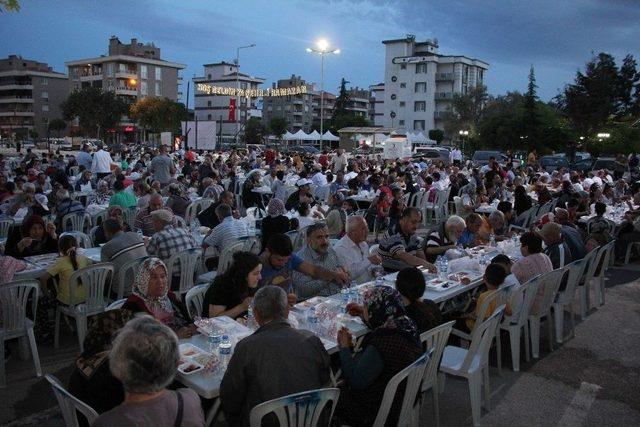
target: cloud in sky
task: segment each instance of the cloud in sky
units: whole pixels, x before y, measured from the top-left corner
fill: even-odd
[[[499,94],[511,90],[525,90],[529,66],[535,65],[541,99],[550,99],[582,68],[593,52],[607,51],[620,60],[629,52],[640,59],[637,41],[640,37],[640,2],[632,0],[539,0],[528,2],[516,0],[477,1],[473,0],[404,0],[386,1],[364,0],[239,0],[234,2],[204,1],[139,0],[135,2],[115,0],[109,2],[60,0],[55,2],[23,1],[20,13],[0,15],[0,56],[15,54],[50,63],[56,70],[65,71],[64,62],[107,53],[108,37],[116,34],[125,43],[131,38],[154,43],[161,48],[164,59],[186,64],[185,81],[202,73],[202,64],[235,58],[237,46],[256,43],[256,48],[241,51],[241,67],[247,73],[265,78],[268,83],[297,73],[308,81],[320,82],[320,65],[317,56],[307,54],[304,50],[320,37],[326,37],[342,50],[340,55],[328,57],[325,63],[325,88],[336,91],[342,76],[352,85],[363,87],[382,81],[384,77],[384,39],[404,37],[408,33],[416,35],[417,39],[438,38],[441,53],[464,55],[488,61],[491,66],[486,78],[490,93]]]

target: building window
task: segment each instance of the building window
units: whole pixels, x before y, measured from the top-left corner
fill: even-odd
[[[43,86],[47,86],[48,84],[48,78],[44,77],[46,78],[42,78],[42,84]]]
[[[405,120],[399,120],[399,126],[404,126],[405,124]]]
[[[427,71],[427,64],[416,64],[416,69],[415,73],[417,74],[422,73],[426,73]]]
[[[207,75],[208,80],[211,80],[212,79],[212,75],[210,74]]]
[[[140,68],[140,78],[143,79],[147,79],[148,77],[148,70],[147,65],[141,65]]]
[[[47,99],[49,98],[48,93],[49,92],[44,92],[43,90],[42,95],[42,99]]]
[[[212,120],[212,115],[210,114],[207,115],[207,120]]]
[[[47,105],[42,105],[42,111],[44,112],[48,112],[49,110],[49,106]]]
[[[156,81],[155,84],[155,95],[158,96],[162,96],[162,83],[158,81]]]
[[[114,75],[114,64],[112,63],[107,63],[106,65],[105,63],[107,77],[113,77]]]
[[[147,83],[146,81],[141,81],[140,84],[140,93],[144,96],[146,96],[148,94]]]
[[[212,106],[212,101],[208,100],[210,101],[207,101],[207,106],[210,107]]]
[[[416,82],[415,85],[415,93],[426,93],[426,82]]]
[[[162,68],[160,67],[155,67],[155,80],[157,81],[161,81],[162,79]]]
[[[247,88],[247,84],[248,83],[244,82],[240,84],[240,88],[244,90],[248,89]]]
[[[400,83],[400,88],[406,88],[406,84],[407,83],[404,82]]]
[[[425,130],[425,121],[423,120],[414,120],[414,122],[413,126],[414,130]]]
[[[405,107],[405,103],[404,101],[400,101],[399,104],[400,107]]]
[[[124,73],[126,72],[126,68],[125,64],[121,63],[118,64],[119,70],[120,73]],[[146,70],[145,73],[146,75]]]
[[[419,111],[426,111],[426,102],[424,101],[415,101],[414,104],[414,111],[418,112]]]
[[[405,70],[406,68],[406,63],[405,65],[404,63],[400,65],[401,70]]]

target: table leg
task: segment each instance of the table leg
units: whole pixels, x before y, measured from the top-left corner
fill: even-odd
[[[205,426],[208,427],[212,425],[216,418],[218,414],[220,406],[220,398],[216,398],[215,402],[214,403],[206,415]]]

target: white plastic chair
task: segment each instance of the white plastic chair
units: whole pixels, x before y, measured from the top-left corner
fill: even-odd
[[[113,302],[106,307],[105,310],[106,311],[115,310],[120,310],[127,300],[128,299],[124,298]]]
[[[79,270],[73,273],[69,280],[70,300],[75,302],[78,279],[82,282],[85,294],[85,301],[74,305],[65,306],[61,304],[57,305],[56,313],[54,345],[55,349],[59,347],[59,336],[60,318],[62,314],[74,318],[76,322],[80,351],[83,351],[83,344],[87,329],[87,319],[88,317],[105,311],[106,304],[105,293],[105,286],[110,285],[110,280],[113,275],[114,269],[114,265],[110,263],[98,263]]]
[[[2,323],[0,331],[0,387],[5,387],[6,383],[5,374],[4,345],[4,341],[27,336],[36,371],[36,375],[40,377],[42,373],[38,351],[33,329],[36,319],[36,313],[39,285],[38,281],[32,280],[20,280],[5,284],[0,287],[0,302],[2,309]],[[33,319],[27,318],[27,309],[30,302]]]
[[[98,417],[97,412],[87,404],[78,399],[65,389],[58,379],[52,375],[48,374],[45,377],[51,385],[57,400],[64,420],[67,427],[78,427],[79,425],[76,411],[78,411],[84,415],[89,425],[91,425]]]
[[[594,287],[595,301],[598,306],[604,305],[605,301],[605,274],[607,269],[609,268],[611,256],[615,245],[615,240],[613,240],[601,248],[596,259],[596,264],[598,267],[595,272],[592,281]]]
[[[108,219],[108,210],[104,210],[100,212],[99,212],[91,217],[91,222],[94,227],[96,227],[99,225],[103,224],[106,219]]]
[[[533,306],[528,319],[530,334],[532,355],[534,359],[539,359],[540,337],[540,325],[543,318],[546,318],[548,329],[549,350],[553,352],[553,331],[551,311],[552,305],[556,297],[561,281],[561,279],[564,274],[566,266],[540,275],[538,278],[538,287],[537,296],[542,292],[542,296],[537,307]]]
[[[88,234],[91,239],[92,242],[96,242],[96,234],[98,230],[99,226],[95,226],[90,229]]]
[[[584,274],[586,263],[583,259],[574,261],[566,266],[567,276],[566,286],[564,290],[558,292],[555,302],[553,303],[554,319],[555,317],[556,342],[561,344],[564,340],[564,312],[569,311],[571,322],[571,337],[574,333],[575,327],[575,316],[573,308],[573,304],[580,279]]]
[[[186,225],[190,225],[192,220],[196,217],[199,212],[200,204],[199,202],[191,202],[187,207],[185,212],[184,219]]]
[[[489,411],[491,395],[490,391],[488,358],[492,340],[497,331],[505,306],[501,304],[488,319],[480,323],[479,327],[474,330],[469,350],[454,346],[445,346],[440,367],[441,375],[447,374],[466,378],[468,382],[473,422],[474,426],[480,426],[482,393],[481,389],[484,382],[485,394],[485,406]]]
[[[513,372],[518,372],[520,367],[520,360],[521,350],[520,345],[522,332],[524,329],[525,357],[526,361],[530,361],[530,356],[528,320],[538,287],[538,279],[540,275],[531,279],[526,283],[513,286],[509,295],[510,305],[514,311],[511,316],[505,316],[503,321],[499,329],[508,331],[511,351],[512,365]],[[515,307],[519,304],[519,308]]]
[[[244,241],[238,241],[225,248],[220,255],[216,272],[217,275],[221,275],[228,269],[232,262],[233,258],[233,254],[240,251],[244,248]]]
[[[579,300],[581,320],[585,320],[587,312],[589,288],[591,280],[593,277],[597,268],[597,259],[601,247],[596,247],[589,252],[583,259],[583,268],[584,274],[579,280],[579,285],[577,288]]]
[[[3,219],[1,220],[0,221],[0,238],[7,238],[9,233],[10,228],[14,225],[14,220],[12,219]]]
[[[325,203],[328,203],[330,194],[330,184],[329,184],[316,188],[316,197]]]
[[[326,405],[331,401],[332,405],[329,417],[325,422],[327,426],[332,417],[337,404],[340,391],[338,388],[325,388],[298,393],[271,400],[260,404],[251,409],[249,416],[251,427],[260,427],[262,424],[262,419],[269,414],[274,413],[277,418],[280,427],[292,426],[299,427],[315,427],[318,423]]]
[[[420,401],[416,402],[422,380],[432,351],[428,351],[422,355],[410,365],[399,372],[387,383],[381,404],[373,425],[375,427],[384,427],[386,422],[397,392],[398,387],[406,378],[406,385],[398,420],[396,426],[403,427],[414,425],[416,421],[417,414],[419,413]]]
[[[91,227],[91,217],[87,214],[71,213],[64,216],[62,220],[62,229],[65,231],[75,231],[85,233],[83,232]]]
[[[187,228],[187,224],[185,220],[182,217],[175,215],[174,218],[175,227],[178,228]]]
[[[455,214],[462,217],[466,216],[464,211],[464,207],[462,202],[462,198],[459,196],[454,196],[453,199],[455,210]]]
[[[137,276],[137,270],[144,260],[150,257],[148,256],[144,256],[128,261],[120,267],[117,273],[117,299],[119,300],[125,298],[124,292],[125,284],[130,284],[129,288],[131,289],[132,285],[135,280]]]
[[[61,233],[59,237],[62,237],[66,235],[69,235],[74,237],[79,247],[87,249],[93,247],[93,242],[92,238],[88,235],[82,232],[74,231],[65,232]]]
[[[131,230],[135,230],[135,219],[137,212],[137,208],[135,207],[131,207],[127,209],[125,207],[123,210],[123,219],[124,223],[128,224]]]
[[[624,264],[629,264],[629,263],[632,253],[634,247],[638,248],[640,251],[640,242],[631,242],[631,243],[627,245]]]
[[[253,254],[259,255],[261,250],[261,242],[259,238],[254,236],[250,236],[242,239],[244,243],[242,250],[241,251],[255,253]]]
[[[379,254],[378,252],[379,248],[379,244],[374,244],[370,246],[369,251],[369,256],[377,255]]]
[[[247,208],[246,212],[247,216],[250,214],[252,214],[254,218],[259,219],[261,219],[267,216],[266,212],[262,209],[257,207],[249,207],[251,208]]]
[[[208,284],[200,284],[192,287],[187,293],[185,299],[185,304],[189,315],[193,319],[197,316],[201,316],[203,309],[204,297],[210,285]]]
[[[433,351],[427,365],[423,379],[421,391],[424,395],[431,388],[433,398],[435,424],[439,427],[439,402],[438,395],[439,393],[437,376],[440,363],[444,349],[446,345],[455,321],[450,321],[432,329],[422,333],[420,337],[422,344],[427,350],[431,349]]]
[[[195,275],[201,262],[202,250],[197,248],[191,248],[172,255],[166,263],[167,269],[167,276],[171,282],[173,275],[174,269],[179,269],[179,274],[180,278],[179,285],[178,294],[181,295],[185,293],[194,286],[195,279]]]

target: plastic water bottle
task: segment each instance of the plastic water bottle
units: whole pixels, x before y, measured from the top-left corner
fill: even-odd
[[[446,256],[442,258],[442,266],[443,274],[446,276],[448,274],[449,270],[449,262],[447,257]]]
[[[218,348],[220,344],[221,340],[221,335],[218,329],[217,328],[212,330],[208,336],[207,342],[208,342],[209,351],[210,353],[214,353]]]
[[[441,278],[444,276],[443,267],[443,258],[442,256],[438,256],[436,259],[435,264],[434,264],[437,270],[438,274]]]
[[[490,235],[490,239],[489,243],[491,247],[496,247],[497,245],[496,238],[494,233],[491,233]]]
[[[376,286],[380,286],[384,285],[384,281],[383,272],[381,268],[379,268],[375,270],[375,284]]]
[[[308,330],[314,333],[317,333],[318,327],[318,318],[316,312],[315,307],[310,307],[307,312],[307,326]]]
[[[254,330],[256,325],[255,319],[253,313],[253,309],[252,305],[249,305],[247,312],[246,322],[246,326],[251,329]]]
[[[219,345],[219,353],[220,365],[223,370],[226,370],[231,356],[232,345],[229,339],[228,335],[222,335],[221,341]]]

